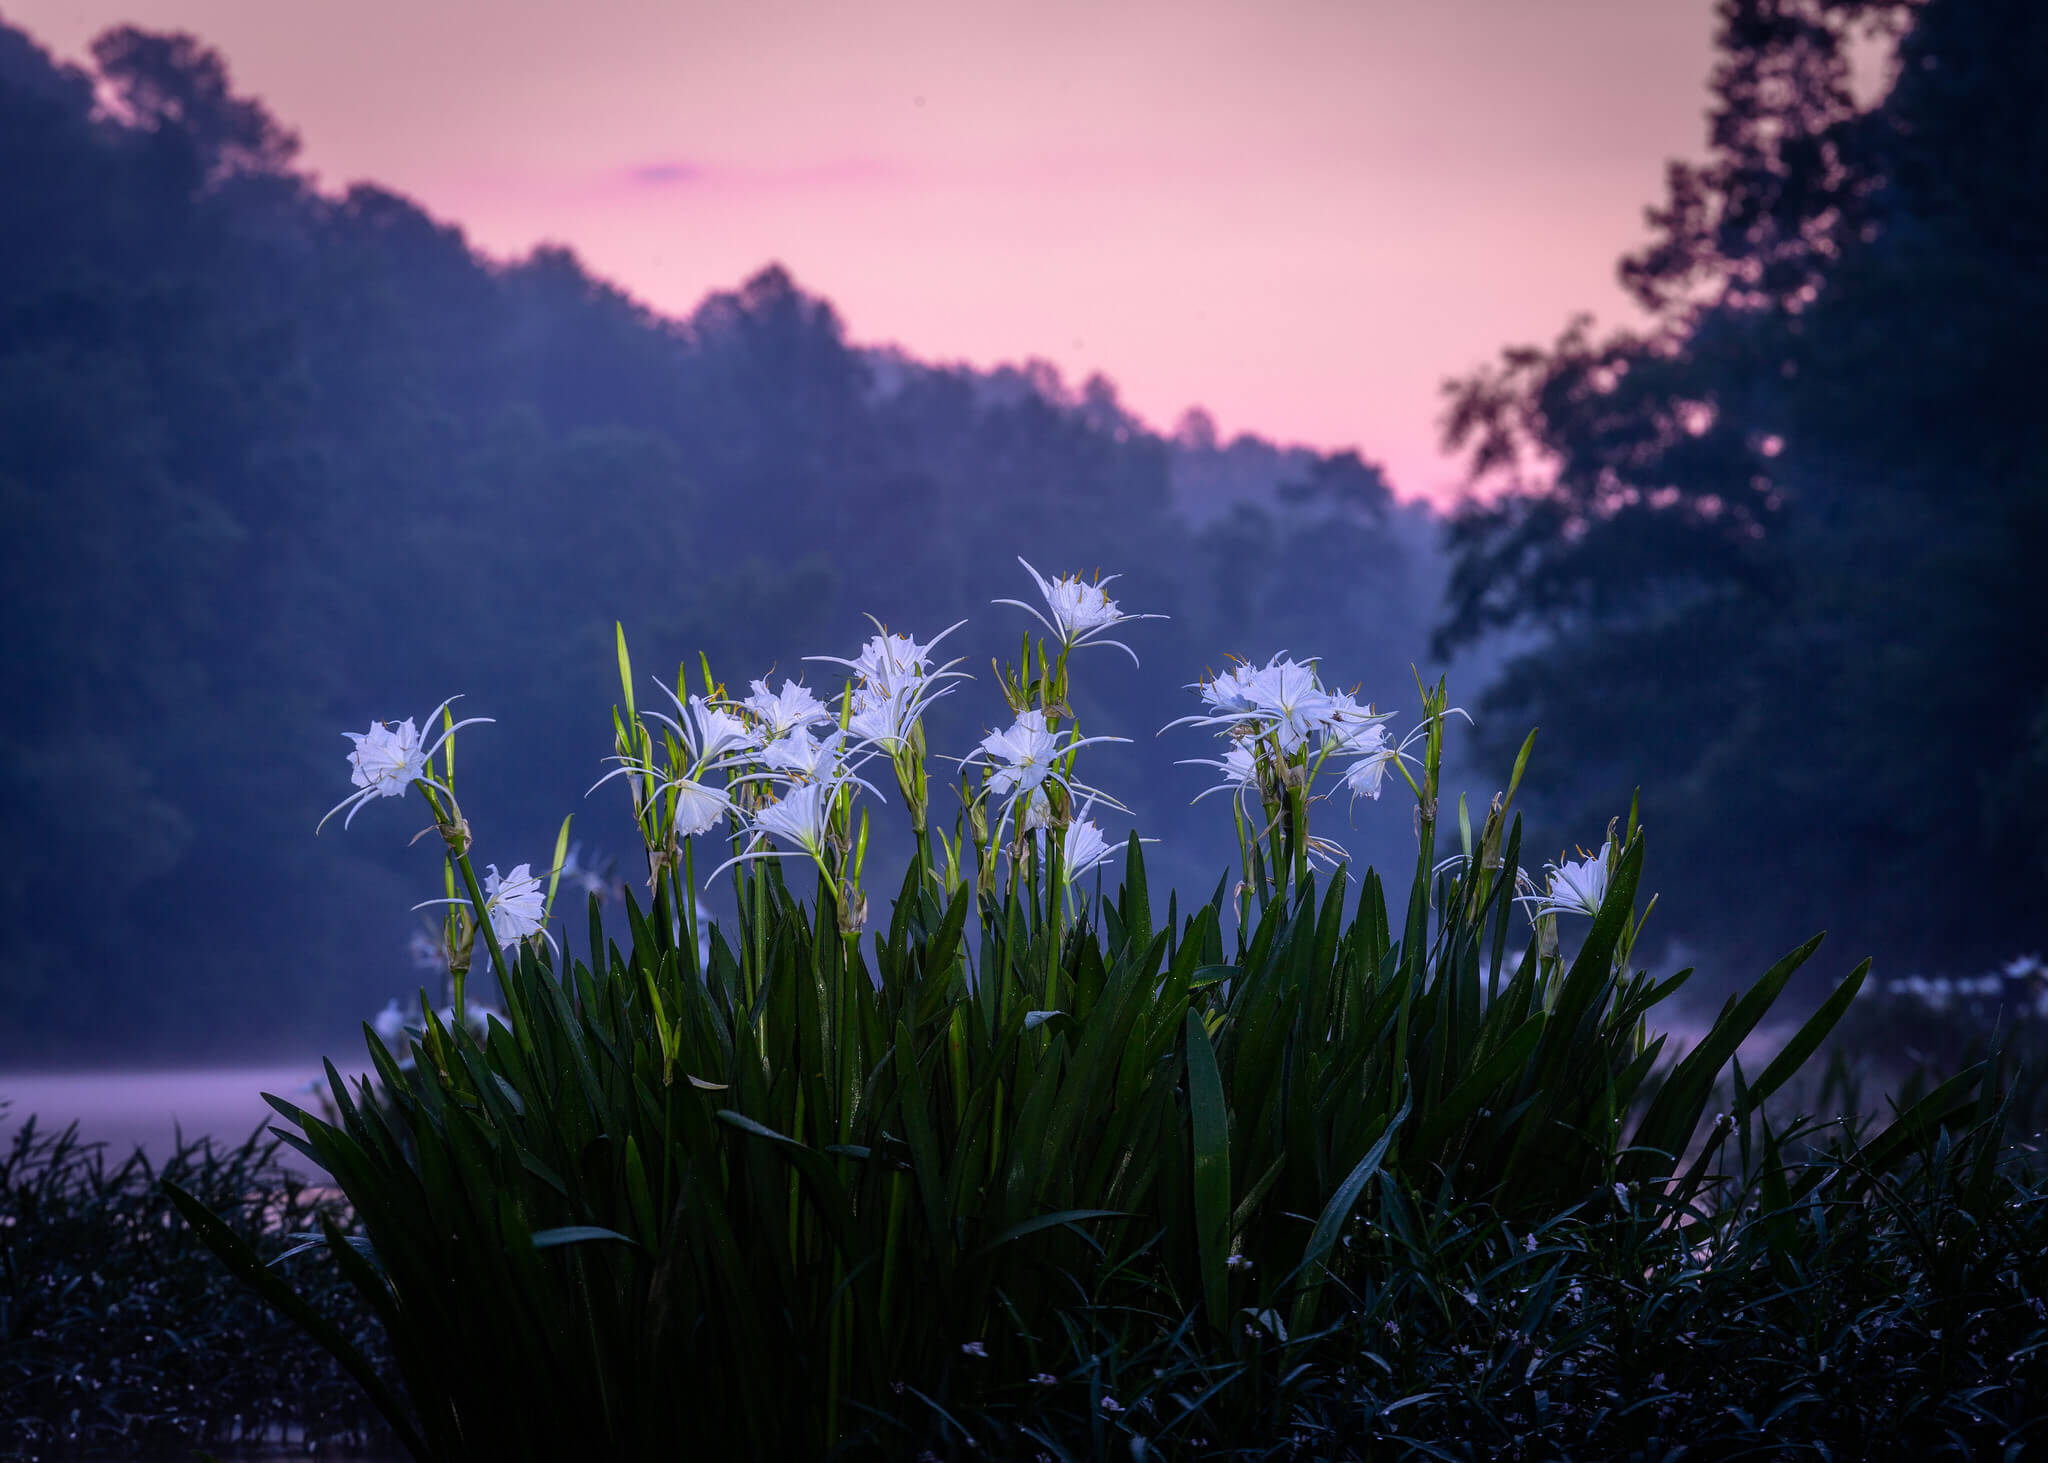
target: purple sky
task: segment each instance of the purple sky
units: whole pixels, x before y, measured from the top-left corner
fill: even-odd
[[[1385,463],[1403,495],[1449,496],[1457,467],[1436,451],[1440,383],[1522,340],[1547,340],[1575,309],[1626,318],[1613,263],[1644,236],[1642,209],[1660,196],[1664,159],[1701,152],[1712,24],[1710,0],[1341,0],[839,4],[375,0],[10,0],[4,15],[71,59],[109,23],[189,30],[225,53],[239,89],[259,95],[305,140],[304,160],[330,186],[367,178],[408,194],[500,256],[555,240],[656,308],[679,313],[773,259],[839,307],[854,339],[982,365],[1040,355],[1077,380],[1100,369],[1142,416],[1163,428],[1200,403],[1222,427],[1330,448],[1353,445]]]

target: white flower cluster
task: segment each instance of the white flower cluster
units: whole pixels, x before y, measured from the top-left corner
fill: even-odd
[[[676,875],[690,858],[686,840],[717,832],[732,838],[732,854],[710,874],[765,858],[803,857],[838,884],[844,932],[851,934],[866,917],[859,881],[867,824],[854,805],[862,792],[883,796],[862,770],[876,758],[890,761],[927,857],[925,713],[967,676],[934,652],[964,621],[924,641],[881,625],[853,657],[811,656],[848,672],[843,691],[833,699],[792,678],[752,680],[750,694],[733,700],[706,675],[701,693],[659,682],[673,712],[637,711],[622,632],[618,648],[626,702],[612,767],[595,785],[627,777],[655,883]],[[1080,733],[1068,693],[1070,653],[1097,644],[1136,654],[1109,634],[1125,623],[1164,616],[1126,612],[1107,592],[1115,577],[1045,576],[1020,558],[1043,603],[996,599],[1025,610],[1052,636],[1021,669],[1000,672],[1013,719],[953,763],[980,774],[979,789],[961,779],[981,887],[993,889],[1002,851],[1029,878],[1031,835],[1059,835],[1058,862],[1069,883],[1111,861],[1120,848],[1090,816],[1098,805],[1129,813],[1121,802],[1075,775],[1080,750],[1128,739]],[[1289,817],[1289,858],[1342,854],[1337,845],[1306,835],[1306,808],[1317,772],[1333,762],[1353,799],[1379,797],[1388,767],[1401,769],[1407,746],[1388,737],[1385,714],[1321,683],[1317,662],[1280,656],[1196,683],[1203,711],[1175,722],[1215,730],[1223,744],[1219,757],[1192,760],[1224,774],[1214,788]],[[422,936],[424,954],[452,974],[459,998],[478,924],[500,945],[546,939],[551,893],[563,881],[586,897],[609,898],[617,881],[582,861],[580,845],[558,850],[560,869],[472,867],[470,832],[452,793],[453,751],[442,768],[433,760],[453,731],[486,719],[453,722],[444,703],[421,725],[410,719],[350,734],[352,792],[328,818],[419,786],[449,852],[448,896],[422,904],[452,906],[440,944]],[[1552,899],[1598,906],[1597,871],[1553,870]],[[957,832],[932,870],[950,888],[962,879],[964,837]],[[457,895],[456,869],[467,882],[468,899]]]
[[[1183,759],[1183,765],[1211,766],[1224,774],[1223,780],[1197,797],[1228,791],[1251,807],[1251,800],[1271,801],[1278,790],[1290,785],[1308,787],[1321,767],[1333,758],[1342,769],[1342,782],[1353,798],[1378,799],[1386,771],[1405,750],[1391,741],[1385,726],[1388,716],[1358,702],[1354,694],[1324,688],[1316,660],[1299,661],[1277,654],[1262,667],[1240,662],[1224,673],[1189,687],[1200,695],[1206,711],[1170,722],[1167,729],[1184,725],[1215,728],[1228,744],[1219,758]]]
[[[1911,1003],[1934,1012],[1995,1006],[2006,1012],[2048,1020],[2048,963],[2037,953],[2018,956],[2005,964],[2001,970],[1960,978],[1911,974],[1865,988],[1879,990],[1891,1000]]]

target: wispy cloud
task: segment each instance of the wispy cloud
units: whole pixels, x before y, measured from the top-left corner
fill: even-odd
[[[629,182],[646,186],[666,186],[698,182],[705,176],[705,171],[700,165],[679,161],[656,161],[634,167],[628,171]]]
[[[687,188],[739,192],[797,191],[905,182],[909,171],[900,164],[883,159],[855,157],[779,166],[709,164],[683,159],[655,159],[626,168],[624,179],[632,187],[647,189]]]

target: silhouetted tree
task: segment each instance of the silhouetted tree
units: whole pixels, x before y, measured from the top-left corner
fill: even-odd
[[[1577,320],[1548,349],[1520,348],[1451,389],[1447,439],[1468,451],[1480,495],[1462,506],[1451,528],[1452,594],[1439,650],[1510,625],[1540,628],[1543,646],[1513,664],[1488,701],[1499,732],[1540,721],[1547,747],[1552,835],[1587,841],[1639,782],[1665,871],[1668,917],[1695,943],[1751,957],[1825,923],[1886,960],[1957,966],[2000,956],[2045,934],[2038,882],[2048,871],[2048,641],[2033,581],[2048,544],[2048,415],[2039,411],[2041,332],[2048,316],[2048,12],[2023,0],[1934,0],[1886,6],[1846,0],[1723,0],[1709,160],[1673,167],[1653,242],[1621,267],[1654,324],[1598,338]],[[1856,103],[1851,42],[1870,27],[1893,44],[1890,86],[1872,106]]]

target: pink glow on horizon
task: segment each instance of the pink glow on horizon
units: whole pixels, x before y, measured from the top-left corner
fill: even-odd
[[[855,340],[983,366],[1041,356],[1076,381],[1102,371],[1134,411],[1163,430],[1200,404],[1224,430],[1361,452],[1384,463],[1402,494],[1447,498],[1459,475],[1436,445],[1441,381],[1492,360],[1503,345],[1550,338],[1577,309],[1628,319],[1613,264],[1644,237],[1642,208],[1658,199],[1665,159],[1701,150],[1712,16],[1709,0],[1643,6],[1635,0],[1480,0],[1088,5],[1073,0],[967,7],[917,0],[882,7],[625,1],[595,8],[506,0],[487,8],[393,0],[315,7],[250,0],[16,0],[5,16],[66,57],[81,58],[92,35],[118,21],[193,32],[226,56],[236,81],[305,138],[304,161],[330,185],[365,178],[407,194],[500,257],[553,240],[653,307],[679,314],[773,260],[837,306]]]

